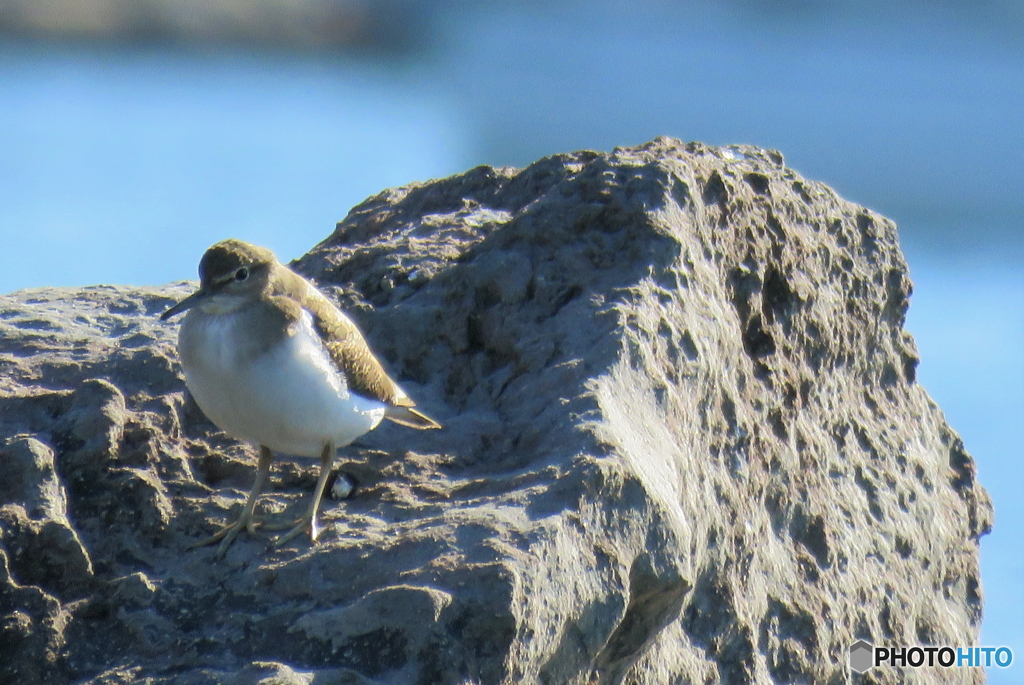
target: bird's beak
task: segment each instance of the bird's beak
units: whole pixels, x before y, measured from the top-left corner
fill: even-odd
[[[194,293],[166,310],[159,318],[164,321],[178,314],[194,307],[200,304],[206,299],[211,296],[211,292],[203,288],[201,288]]]

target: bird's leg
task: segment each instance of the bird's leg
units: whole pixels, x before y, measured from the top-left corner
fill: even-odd
[[[332,469],[335,458],[335,448],[333,442],[328,442],[324,446],[320,459],[321,463],[320,473],[310,506],[305,514],[290,531],[279,537],[273,544],[275,548],[279,547],[304,532],[308,532],[311,541],[316,542],[320,532],[317,520],[317,515],[327,481]]]
[[[256,522],[253,514],[258,497],[268,475],[273,456],[270,449],[261,445],[260,450],[257,475],[253,486],[243,507],[242,513],[235,522],[223,528],[212,536],[192,545],[188,549],[193,549],[203,546],[209,545],[221,540],[217,553],[217,557],[223,557],[239,532],[244,528],[251,534],[255,532]]]

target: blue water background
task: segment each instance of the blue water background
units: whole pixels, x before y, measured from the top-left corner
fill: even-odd
[[[198,256],[213,241],[232,235],[270,246],[287,261],[326,237],[351,206],[385,187],[457,173],[479,163],[521,165],[553,152],[637,144],[661,134],[716,144],[749,143],[780,149],[791,167],[898,221],[915,285],[908,324],[922,355],[919,377],[964,440],[996,505],[996,528],[981,544],[986,611],[980,644],[1014,648],[1014,667],[988,670],[993,685],[1024,682],[1024,356],[1024,56],[1017,17],[965,17],[948,8],[890,17],[881,2],[865,13],[758,14],[749,3],[720,3],[714,11],[692,3],[574,4],[483,5],[435,15],[430,49],[402,60],[372,61],[320,55],[254,54],[157,49],[105,50],[5,42],[0,51],[0,293],[34,286],[103,283],[156,284],[193,277]]]

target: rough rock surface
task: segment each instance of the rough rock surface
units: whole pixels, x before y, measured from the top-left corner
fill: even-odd
[[[325,540],[267,550],[268,534],[242,535],[223,561],[187,546],[236,515],[254,474],[255,451],[218,432],[186,397],[173,348],[177,327],[155,317],[189,287],[26,290],[0,299],[0,681],[23,683],[247,683],[556,684],[981,682],[973,669],[878,669],[854,678],[845,664],[848,646],[860,637],[878,644],[974,645],[982,614],[977,540],[990,529],[992,509],[963,445],[914,376],[918,354],[903,326],[911,285],[893,223],[786,169],[779,154],[748,147],[712,148],[660,138],[639,148],[557,155],[520,170],[482,167],[448,179],[386,191],[355,208],[328,239],[296,264],[352,312],[395,377],[446,429],[427,433],[385,426],[342,452],[343,468],[362,483],[354,499],[324,502]],[[260,508],[272,516],[300,511],[314,484],[315,463],[281,457]]]

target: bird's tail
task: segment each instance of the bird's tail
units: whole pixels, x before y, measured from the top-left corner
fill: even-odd
[[[388,406],[384,417],[390,420],[401,425],[417,429],[439,429],[443,427],[440,424],[419,411],[411,407],[397,406]]]

